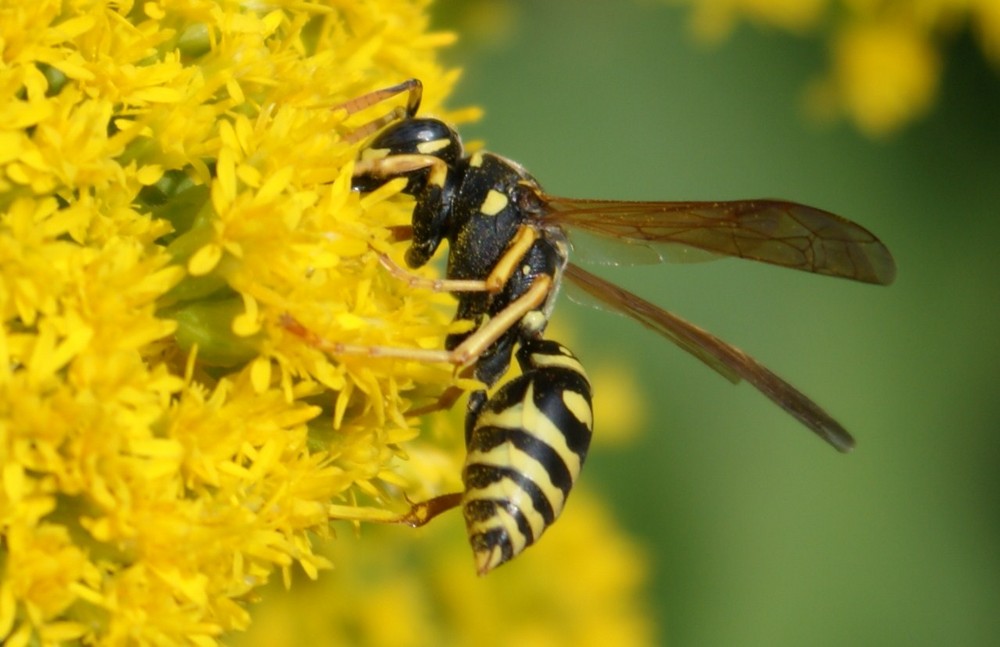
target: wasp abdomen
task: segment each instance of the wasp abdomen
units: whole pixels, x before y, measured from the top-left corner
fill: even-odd
[[[483,574],[511,559],[537,540],[548,526],[558,518],[586,457],[592,431],[591,387],[584,370],[574,355],[562,345],[548,340],[530,339],[524,341],[517,355],[523,373],[500,388],[477,413],[468,441],[466,465],[463,474],[465,486],[463,509],[479,573]]]

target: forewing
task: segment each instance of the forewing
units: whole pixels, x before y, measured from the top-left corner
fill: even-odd
[[[638,202],[572,199],[543,195],[538,197],[545,210],[545,221],[565,229],[572,240],[574,229],[609,240],[627,243],[621,250],[622,262],[628,262],[629,245],[652,248],[660,254],[660,260],[704,260],[704,252],[753,260],[814,273],[879,284],[891,283],[895,275],[895,264],[887,248],[873,234],[857,224],[829,212],[797,203],[770,199],[718,202]]]
[[[590,273],[571,263],[567,265],[564,275],[593,297],[608,304],[611,308],[626,314],[675,343],[732,381],[744,379],[826,441],[842,452],[850,451],[854,446],[854,439],[841,425],[809,398],[744,352],[726,343],[704,330],[613,284]]]

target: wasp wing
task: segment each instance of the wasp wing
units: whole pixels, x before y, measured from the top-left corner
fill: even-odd
[[[574,229],[611,241],[621,241],[627,244],[620,254],[624,263],[637,245],[651,248],[659,254],[659,260],[703,260],[705,253],[749,259],[804,271],[877,284],[890,284],[895,276],[895,264],[886,246],[869,231],[857,224],[829,212],[797,203],[771,199],[713,202],[641,202],[571,199],[541,194],[537,196],[544,212],[544,221],[565,229],[572,240]]]
[[[566,277],[591,296],[606,303],[613,309],[624,313],[673,342],[734,382],[744,379],[826,441],[843,453],[854,448],[854,439],[841,425],[809,398],[744,352],[730,345],[697,326],[682,319],[635,295],[570,263],[563,272]]]

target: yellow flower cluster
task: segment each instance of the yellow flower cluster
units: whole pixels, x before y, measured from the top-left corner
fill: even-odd
[[[246,604],[278,569],[287,583],[295,566],[311,577],[331,562],[313,547],[337,518],[384,518],[392,514],[386,493],[399,487],[415,498],[457,474],[460,447],[405,464],[402,444],[419,433],[405,411],[438,395],[453,379],[449,367],[361,357],[329,358],[280,325],[287,313],[327,338],[403,347],[440,348],[448,319],[445,296],[412,290],[383,271],[371,247],[399,256],[386,227],[408,223],[413,202],[398,194],[399,181],[364,197],[350,190],[351,169],[361,143],[343,136],[389,108],[381,105],[351,118],[334,106],[357,95],[413,77],[424,80],[424,108],[458,123],[472,114],[442,111],[441,103],[458,77],[436,63],[436,51],[453,37],[428,30],[426,0],[266,3],[209,0],[66,3],[36,0],[0,3],[0,396],[0,642],[6,645],[99,644],[210,644],[250,623]],[[354,592],[341,587],[334,593],[341,617],[364,608]],[[460,442],[458,413],[437,417]],[[469,574],[473,568],[465,547],[449,552]],[[388,608],[375,625],[407,612]],[[581,537],[595,533],[581,514]]]
[[[506,647],[512,645],[539,647],[638,647],[658,644],[651,616],[639,593],[647,578],[648,567],[642,551],[622,535],[607,511],[587,492],[586,484],[574,490],[568,512],[546,534],[544,539],[510,564],[480,579],[471,568],[461,515],[446,515],[418,531],[392,526],[365,526],[358,538],[344,537],[330,544],[329,559],[352,568],[338,568],[333,575],[284,591],[272,586],[250,629],[232,640],[233,647],[298,647],[302,645],[364,645],[368,647]]]
[[[994,0],[755,0],[682,0],[693,5],[695,30],[710,40],[724,37],[740,17],[801,33],[821,29],[828,30],[831,55],[831,68],[826,77],[813,84],[807,95],[808,106],[821,117],[830,117],[843,112],[868,135],[879,136],[899,129],[929,110],[937,91],[942,65],[940,49],[947,38],[966,26],[971,27],[988,59],[1000,67],[1000,2]]]

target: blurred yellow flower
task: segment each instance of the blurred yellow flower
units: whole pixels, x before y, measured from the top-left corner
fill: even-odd
[[[460,515],[447,515],[420,529],[364,526],[357,537],[344,537],[330,545],[329,559],[352,567],[336,570],[337,577],[325,577],[285,591],[271,587],[250,631],[232,638],[233,647],[365,645],[371,647],[504,647],[512,644],[533,647],[637,647],[657,644],[656,628],[640,594],[649,570],[643,551],[621,535],[608,511],[597,502],[584,486],[575,489],[566,514],[546,534],[544,539],[511,564],[480,579],[474,573]]]
[[[879,135],[890,131],[925,112],[930,106],[937,89],[940,63],[937,53],[924,34],[905,25],[883,23],[846,28],[836,35],[834,45],[832,81],[836,96],[845,111],[852,116],[862,130],[871,135]]]
[[[940,51],[948,40],[967,25],[973,30],[986,57],[1000,67],[1000,2],[992,0],[801,0],[678,0],[692,5],[694,31],[708,40],[718,40],[726,36],[741,18],[758,23],[774,25],[798,33],[821,30],[825,32],[831,51],[830,70],[811,85],[805,97],[813,114],[829,119],[843,112],[867,135],[880,136],[898,130],[928,111],[938,90],[942,66]]]
[[[718,40],[727,37],[741,17],[756,23],[771,24],[793,31],[802,32],[814,26],[824,10],[828,0],[685,0],[692,5],[692,17],[693,25],[698,35],[709,40]]]
[[[370,246],[399,256],[386,226],[408,223],[413,201],[393,195],[400,183],[363,197],[350,190],[351,169],[361,144],[342,138],[367,117],[329,109],[344,100],[413,76],[425,81],[424,108],[456,123],[471,114],[441,108],[459,74],[436,63],[436,52],[454,37],[429,31],[426,0],[274,3],[208,2],[0,3],[0,49],[4,62],[0,100],[0,506],[0,642],[6,644],[213,644],[250,624],[247,604],[278,570],[286,583],[298,568],[311,578],[332,564],[313,544],[330,535],[330,520],[393,514],[403,489],[411,496],[436,489],[459,473],[454,451],[414,449],[409,473],[402,444],[418,436],[410,405],[436,396],[453,381],[449,367],[357,357],[332,360],[279,325],[288,312],[328,338],[397,346],[440,347],[448,326],[447,296],[412,290],[382,270]],[[383,614],[407,618],[405,580],[371,592],[343,588],[333,606],[363,630],[387,629]],[[639,567],[630,561],[631,578],[608,594],[635,595]],[[456,413],[433,418],[460,441],[461,424]],[[365,576],[351,565],[338,571],[346,583]]]

